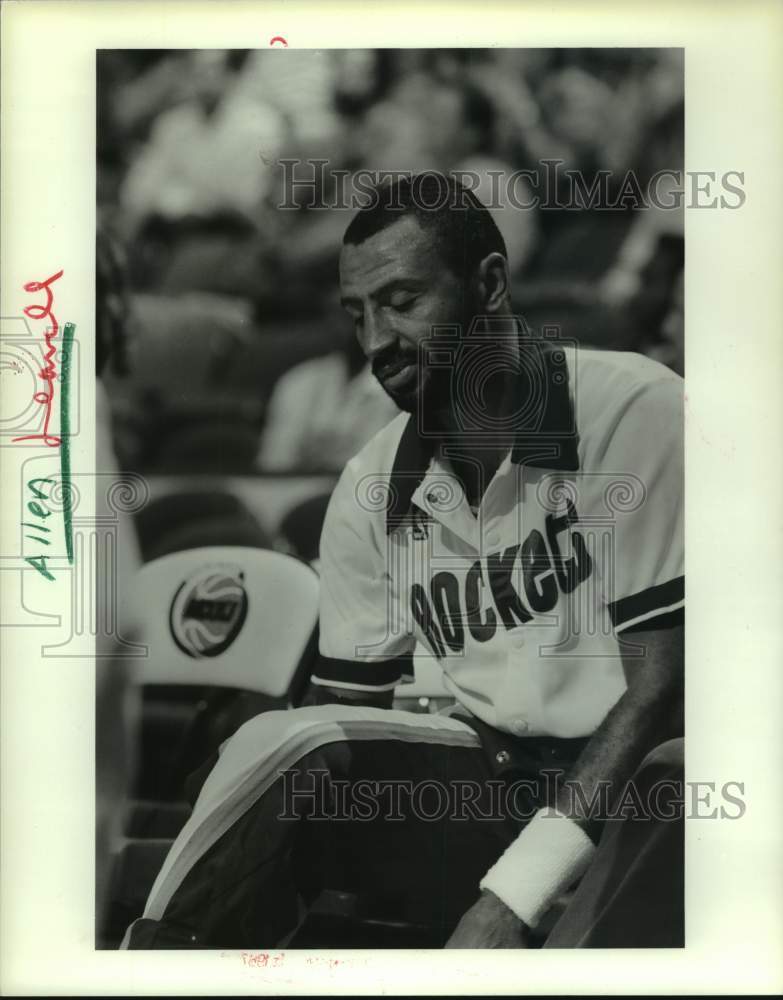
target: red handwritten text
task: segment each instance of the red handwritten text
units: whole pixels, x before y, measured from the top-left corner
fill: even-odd
[[[314,965],[325,965],[331,968],[335,968],[341,964],[345,964],[346,960],[322,956],[308,956],[306,959],[307,964]]]
[[[56,339],[59,332],[59,325],[53,313],[54,295],[50,286],[63,275],[62,269],[44,281],[32,281],[24,284],[24,290],[31,293],[45,291],[46,303],[29,305],[22,310],[26,316],[35,320],[48,320],[49,324],[44,333],[46,352],[44,356],[44,365],[38,373],[39,378],[47,385],[47,390],[36,392],[32,399],[44,407],[44,424],[42,433],[14,438],[13,441],[40,440],[49,447],[60,447],[61,438],[48,432],[54,395],[54,382],[58,374],[53,360],[57,349],[51,342]]]
[[[284,954],[280,953],[276,954],[271,954],[267,952],[243,952],[241,954],[241,958],[244,965],[252,967],[271,967],[269,968],[279,967],[284,962]]]

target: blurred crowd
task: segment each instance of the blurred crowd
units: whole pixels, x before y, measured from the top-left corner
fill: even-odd
[[[557,159],[589,181],[610,170],[610,191],[632,170],[642,187],[656,171],[683,169],[683,68],[681,51],[657,49],[327,50],[262,50],[102,50],[98,59],[98,224],[123,256],[124,283],[119,300],[127,318],[125,351],[103,378],[113,418],[115,450],[122,466],[143,472],[235,474],[333,472],[392,414],[389,404],[368,378],[338,303],[337,263],[341,237],[353,210],[308,208],[313,191],[287,189],[282,159],[329,161],[321,196],[329,201],[334,170],[472,170],[483,178]],[[515,307],[534,328],[554,325],[584,346],[641,351],[682,372],[683,211],[647,209],[520,210],[507,206],[492,209],[509,248]]]

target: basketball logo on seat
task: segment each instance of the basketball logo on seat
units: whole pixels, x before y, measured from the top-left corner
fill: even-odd
[[[200,570],[197,574],[182,583],[175,593],[170,612],[171,633],[177,646],[190,657],[197,658],[218,656],[226,650],[237,637],[245,621],[248,605],[243,572],[229,567],[211,567]]]

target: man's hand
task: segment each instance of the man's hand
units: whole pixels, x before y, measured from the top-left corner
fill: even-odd
[[[499,898],[489,891],[483,891],[478,901],[465,913],[445,946],[447,948],[527,948],[529,944],[529,929]]]

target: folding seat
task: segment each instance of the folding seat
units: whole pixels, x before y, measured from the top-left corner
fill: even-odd
[[[306,564],[280,553],[256,548],[215,546],[174,553],[143,565],[135,580],[129,618],[148,654],[135,662],[131,676],[145,695],[158,690],[165,698],[143,700],[140,743],[159,730],[153,756],[142,744],[135,749],[140,771],[134,790],[143,790],[143,798],[127,805],[123,839],[115,847],[109,906],[103,936],[105,946],[116,942],[127,924],[141,911],[153,881],[175,837],[190,815],[190,804],[184,799],[188,773],[206,762],[243,722],[264,710],[286,708],[298,702],[308,682],[317,643],[318,577]],[[179,713],[179,738],[170,746],[163,745],[159,734],[176,731],[170,722]]]

